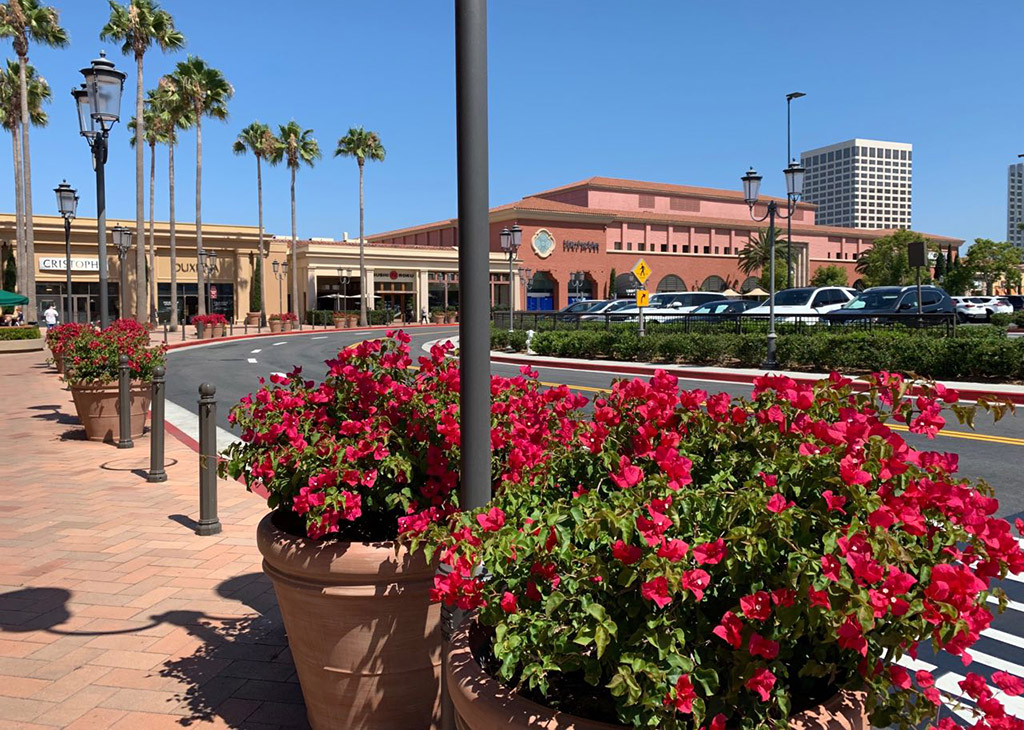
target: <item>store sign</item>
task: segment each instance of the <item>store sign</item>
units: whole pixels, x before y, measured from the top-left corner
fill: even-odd
[[[67,262],[65,257],[40,257],[38,261],[39,271],[66,271],[67,267]],[[71,267],[72,271],[99,271],[99,258],[71,257]]]
[[[562,248],[564,252],[587,252],[598,253],[600,249],[598,242],[592,241],[565,240],[562,244]]]
[[[374,282],[391,282],[400,281],[413,282],[415,279],[415,274],[411,272],[383,271],[375,271],[374,276]]]
[[[176,271],[179,273],[196,273],[196,268],[197,264],[194,262],[176,262]]]
[[[551,233],[545,229],[540,229],[534,235],[531,240],[531,246],[538,257],[543,258],[547,258],[553,251],[555,247],[555,241]]]

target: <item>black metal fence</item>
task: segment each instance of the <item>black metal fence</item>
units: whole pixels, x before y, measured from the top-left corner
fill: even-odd
[[[776,314],[776,329],[789,332],[816,331],[823,327],[862,330],[903,328],[928,328],[948,336],[954,335],[957,327],[957,316],[950,313],[917,314],[904,312],[887,314],[844,312],[796,316]],[[738,334],[767,332],[769,325],[769,315],[734,314],[658,314],[645,316],[645,330],[650,333],[660,331],[681,332],[734,333]],[[637,314],[583,314],[551,312],[515,312],[513,316],[513,329],[541,331],[547,330],[637,328],[639,324]],[[492,326],[505,329],[509,328],[509,312],[493,311]]]

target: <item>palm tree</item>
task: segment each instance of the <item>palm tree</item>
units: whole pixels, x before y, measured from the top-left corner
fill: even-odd
[[[156,324],[156,305],[157,301],[155,267],[155,234],[154,229],[155,209],[155,183],[156,165],[155,150],[157,143],[166,143],[165,122],[158,105],[157,90],[151,90],[147,96],[143,112],[142,130],[145,136],[145,143],[149,146],[151,162],[150,170],[148,256],[149,310],[149,322]],[[139,130],[137,119],[133,117],[128,126],[131,132],[130,145],[136,148]],[[142,242],[140,238],[138,249],[142,250]]]
[[[128,6],[122,6],[114,0],[110,0],[110,17],[100,32],[100,39],[122,42],[122,52],[126,55],[134,54],[137,70],[135,119],[139,126],[138,135],[143,140],[149,140],[145,130],[146,120],[143,108],[143,61],[146,51],[155,43],[165,52],[182,48],[185,42],[183,34],[176,30],[171,15],[160,8],[156,0],[129,0]],[[136,269],[136,318],[140,323],[144,319],[146,291],[146,265],[145,252],[142,243],[144,239],[144,152],[141,144],[136,146],[136,222],[137,226]],[[155,312],[155,302],[150,302],[149,312]],[[155,296],[151,287],[151,295]]]
[[[22,269],[26,268],[27,254],[25,250],[24,219],[22,189],[22,150],[20,142],[21,99],[20,74],[19,63],[8,60],[6,70],[0,70],[0,124],[12,134],[16,200],[15,208],[18,260]],[[43,102],[50,100],[51,94],[50,88],[45,80],[38,77],[35,69],[29,65],[26,73],[30,112],[32,124],[36,126],[45,126],[48,120],[47,114],[41,110]],[[17,288],[22,289],[23,275],[19,272]]]
[[[359,250],[360,284],[360,326],[367,326],[367,320],[364,245],[364,165],[366,159],[381,161],[385,159],[386,152],[377,133],[360,128],[349,128],[348,134],[338,140],[335,156],[348,156],[355,157],[358,165],[359,174]]]
[[[31,183],[31,165],[29,131],[32,121],[30,112],[27,74],[29,41],[53,47],[66,47],[69,41],[67,33],[59,24],[58,12],[54,8],[40,5],[38,0],[9,0],[5,5],[0,5],[0,37],[12,37],[14,50],[18,58],[21,111],[22,178],[23,218],[25,261],[34,261],[34,240]],[[35,271],[33,266],[22,265],[24,293],[29,299],[27,310],[30,319],[36,318],[35,285]]]
[[[182,105],[190,109],[190,118],[196,129],[196,191],[195,195],[196,215],[196,242],[197,254],[202,251],[201,203],[202,143],[202,132],[201,121],[204,116],[222,120],[227,118],[227,101],[233,96],[234,90],[220,71],[210,66],[200,58],[189,55],[186,61],[179,62],[171,77],[171,83]],[[204,270],[197,260],[198,313],[206,315]]]
[[[234,153],[241,155],[251,151],[256,160],[257,172],[259,234],[258,245],[259,264],[262,269],[265,258],[264,249],[264,238],[262,192],[261,159],[269,159],[273,157],[278,146],[278,141],[274,136],[269,126],[256,121],[242,129],[232,146]],[[261,273],[260,280],[260,326],[266,326],[266,313],[265,278]]]
[[[741,271],[748,277],[758,271],[760,275],[762,288],[770,289],[770,273],[771,251],[770,230],[763,228],[758,230],[756,235],[752,234],[747,246],[737,254],[739,258],[738,264]],[[784,248],[787,242],[782,231],[776,227],[775,234],[776,258],[776,286],[779,282],[779,270],[783,272],[782,280],[785,281],[785,269],[786,265],[783,253]]]
[[[277,136],[277,144],[270,162],[276,164],[284,160],[291,172],[291,253],[292,305],[298,314],[299,308],[297,269],[297,242],[295,188],[296,173],[302,163],[311,167],[322,156],[317,140],[312,137],[313,129],[304,129],[293,120],[285,125],[279,125],[279,132]]]

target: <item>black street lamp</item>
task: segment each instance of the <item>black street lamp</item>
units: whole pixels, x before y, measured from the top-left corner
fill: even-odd
[[[804,92],[793,92],[786,95],[787,105],[787,164],[793,160],[791,150],[791,115],[790,108],[792,100],[806,96]],[[787,220],[787,288],[792,288],[793,284],[792,243],[792,238],[791,215]]]
[[[340,300],[345,297],[344,310],[347,314],[347,295],[349,280],[349,269],[343,269],[339,267],[337,270],[339,278],[339,297],[336,301],[335,311],[338,311]],[[344,290],[344,294],[340,293]]]
[[[787,199],[786,214],[782,213],[774,199],[768,201],[767,210],[764,216],[759,217],[754,214],[754,205],[758,202],[759,189],[762,178],[752,167],[742,178],[744,198],[750,210],[751,219],[760,222],[769,219],[770,266],[769,332],[767,342],[767,356],[763,365],[764,369],[777,369],[775,318],[775,297],[776,293],[775,274],[776,254],[775,217],[791,218],[794,211],[794,203],[802,196],[803,182],[805,169],[793,160],[784,171],[787,189]]]
[[[66,254],[66,292],[64,322],[68,323],[72,321],[72,272],[70,239],[71,223],[75,219],[78,200],[77,191],[64,180],[54,191],[57,197],[58,210],[64,219]]]
[[[580,299],[583,284],[584,284],[586,273],[581,271],[570,272],[570,283],[571,287],[575,288],[576,295],[576,299]]]
[[[509,312],[510,316],[509,331],[513,331],[514,327],[514,312],[512,282],[513,280],[513,265],[517,251],[521,245],[521,241],[522,231],[516,222],[511,229],[506,227],[501,230],[500,237],[501,248],[508,253],[509,261]]]
[[[197,252],[199,264],[202,268],[204,281],[207,291],[199,293],[206,298],[208,303],[207,312],[212,314],[213,304],[212,288],[211,288],[213,275],[217,272],[218,264],[218,255],[216,251],[203,249]]]
[[[115,226],[112,230],[112,238],[118,252],[119,261],[120,283],[120,317],[125,317],[128,310],[127,287],[127,273],[126,260],[131,247],[132,233],[131,229],[124,226]]]
[[[279,287],[279,305],[283,311],[287,309],[284,302],[282,284],[283,280],[287,278],[289,267],[289,263],[287,259],[282,263],[279,261],[275,260],[272,264],[273,273],[278,281]]]
[[[100,301],[99,306],[101,327],[106,327],[109,323],[108,278],[107,273],[105,196],[104,166],[107,160],[108,145],[107,141],[110,129],[119,119],[120,101],[126,74],[115,69],[114,64],[105,58],[105,54],[102,50],[98,59],[93,60],[90,66],[81,70],[86,82],[71,92],[76,102],[81,135],[86,138],[92,152],[94,168],[96,172],[98,245]]]

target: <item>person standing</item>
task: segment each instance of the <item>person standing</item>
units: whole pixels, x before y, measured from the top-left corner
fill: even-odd
[[[56,326],[59,318],[59,312],[51,302],[49,307],[45,310],[43,314],[46,325],[48,329]]]

